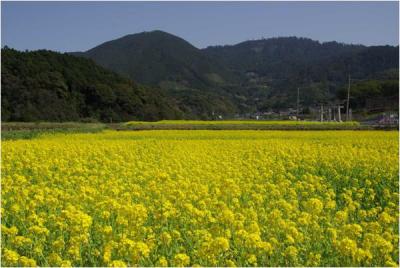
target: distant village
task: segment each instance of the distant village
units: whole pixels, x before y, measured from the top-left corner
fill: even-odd
[[[311,121],[330,122],[359,121],[365,124],[376,125],[399,125],[399,112],[394,110],[390,111],[386,110],[377,112],[370,115],[361,113],[359,112],[354,114],[350,107],[347,115],[344,105],[340,104],[324,104],[326,105],[312,106],[302,109],[290,108],[278,110],[271,110],[263,112],[248,113],[235,115],[233,119],[273,120],[302,120]],[[228,119],[219,114],[215,119],[219,120]]]

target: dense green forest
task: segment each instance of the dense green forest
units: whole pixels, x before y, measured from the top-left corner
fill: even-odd
[[[351,95],[350,102],[353,109],[358,110],[370,110],[370,112],[385,110],[398,110],[399,102],[398,104],[399,96],[399,90],[398,75],[397,78],[381,80],[371,80],[359,81],[354,83],[351,88]],[[338,96],[342,99],[346,98],[347,90],[343,88],[338,91]]]
[[[199,88],[206,88],[224,83],[228,80],[234,80],[234,75],[224,66],[220,64],[186,41],[176,36],[160,31],[155,31],[129,35],[123,37],[100,45],[83,53],[70,53],[76,55],[94,59],[99,64],[107,68],[125,75],[136,81],[147,84],[157,84],[161,81],[174,81],[183,85],[195,85]]]
[[[382,73],[394,70],[398,74],[398,47],[386,46],[376,46],[368,47],[360,45],[350,45],[333,42],[322,43],[306,38],[287,37],[248,41],[232,46],[226,46],[210,47],[204,50],[206,54],[220,61],[232,71],[241,75],[242,89],[247,89],[255,91],[261,101],[257,103],[251,103],[255,96],[250,96],[250,105],[259,107],[256,109],[275,108],[293,106],[296,101],[296,92],[299,87],[303,95],[303,104],[307,106],[337,99],[343,99],[342,94],[337,94],[347,87],[349,74],[354,81],[365,80],[385,80],[389,79],[398,80],[398,75],[383,77]],[[247,101],[249,98],[248,94],[244,94]]]
[[[179,37],[160,31],[153,31],[130,35],[107,42],[85,52],[61,53],[44,50],[22,52],[7,48],[2,49],[2,121],[98,121],[109,122],[136,120],[185,119],[214,119],[218,115],[231,118],[238,114],[252,114],[258,112],[286,110],[296,105],[297,89],[301,89],[300,101],[303,108],[345,99],[349,75],[353,78],[350,102],[354,112],[366,113],[384,109],[398,109],[398,47],[350,45],[333,42],[322,43],[306,38],[286,37],[247,41],[235,45],[210,47],[200,50]]]
[[[85,120],[89,121],[98,120],[108,122],[112,121],[145,120],[157,120],[167,118],[181,118],[181,113],[172,102],[155,89],[135,84],[128,79],[122,77],[95,64],[91,60],[44,50],[29,52],[20,52],[12,49],[4,48],[2,52],[2,97],[1,101],[2,107],[2,121],[74,121]]]
[[[210,118],[213,112],[217,114],[235,114],[238,110],[229,93],[222,90],[223,86],[239,84],[239,78],[226,67],[213,59],[186,41],[176,36],[160,31],[153,31],[125,36],[116,40],[107,42],[85,52],[77,52],[69,54],[93,59],[97,63],[105,68],[112,70],[135,81],[158,88],[167,95],[176,100],[179,109],[183,111],[185,118],[193,119],[197,118],[204,119]]]
[[[261,111],[286,109],[295,105],[297,88],[301,88],[303,106],[311,106],[319,103],[342,99],[341,91],[346,87],[349,74],[356,80],[397,80],[397,77],[383,78],[379,74],[393,70],[398,71],[398,47],[388,46],[375,46],[351,45],[334,42],[321,43],[307,38],[285,37],[247,41],[234,45],[209,47],[205,49],[198,49],[179,37],[160,31],[154,31],[130,35],[104,43],[85,52],[75,53],[75,55],[91,58],[100,65],[113,70],[138,82],[160,87],[168,95],[176,99],[179,106],[186,113],[209,118],[212,112],[223,114],[260,112]],[[214,103],[217,98],[220,103]]]

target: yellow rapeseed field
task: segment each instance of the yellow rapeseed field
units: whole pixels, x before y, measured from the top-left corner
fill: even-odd
[[[398,207],[398,132],[356,131],[154,131],[123,132],[108,131],[95,134],[50,135],[31,140],[2,141],[2,167],[1,250],[3,266],[251,266],[399,266]]]

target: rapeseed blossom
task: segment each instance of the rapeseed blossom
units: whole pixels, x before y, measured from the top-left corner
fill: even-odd
[[[2,141],[2,212],[2,266],[101,266],[105,267],[144,266],[399,266],[398,206],[398,133],[373,131],[217,131],[157,131],[123,132],[106,131],[94,134],[67,134],[47,135],[31,140]]]

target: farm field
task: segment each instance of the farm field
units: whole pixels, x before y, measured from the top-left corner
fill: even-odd
[[[50,122],[1,122],[1,139],[4,140],[29,139],[35,138],[43,134],[71,133],[90,133],[99,132],[103,130],[107,127],[105,124],[99,123],[89,123],[67,122],[62,123]]]
[[[201,130],[115,131],[107,130],[99,133],[62,134],[42,135],[30,140],[7,140],[2,142],[2,253],[2,266],[259,266],[399,266],[398,234],[399,200],[398,131],[275,131],[231,130],[213,131]]]
[[[327,122],[311,121],[299,121],[283,120],[279,121],[273,120],[216,120],[212,121],[202,120],[162,120],[154,122],[132,121],[126,123],[121,126],[122,129],[144,130],[159,129],[163,129],[172,130],[176,129],[191,130],[208,130],[206,129],[216,130],[289,130],[347,130],[361,129],[360,123],[355,121],[343,122],[337,122],[331,121]]]
[[[1,127],[1,140],[33,139],[43,135],[57,134],[90,133],[100,132],[104,130],[135,130],[133,131],[142,130],[380,130],[384,129],[389,130],[398,130],[398,126],[388,125],[372,125],[362,124],[356,121],[344,122],[295,121],[285,120],[280,121],[266,120],[223,120],[215,121],[193,120],[164,120],[155,122],[145,121],[132,121],[124,123],[94,123],[72,122],[2,122]]]
[[[144,125],[148,124],[157,125],[161,125],[178,124],[183,125],[187,124],[198,125],[226,125],[235,124],[268,125],[359,125],[359,123],[354,121],[346,122],[335,122],[331,121],[329,122],[309,121],[305,121],[283,120],[279,121],[269,120],[216,120],[212,121],[202,120],[163,120],[159,121],[152,122],[140,121],[131,121],[126,123],[126,125],[131,125],[140,124]]]

